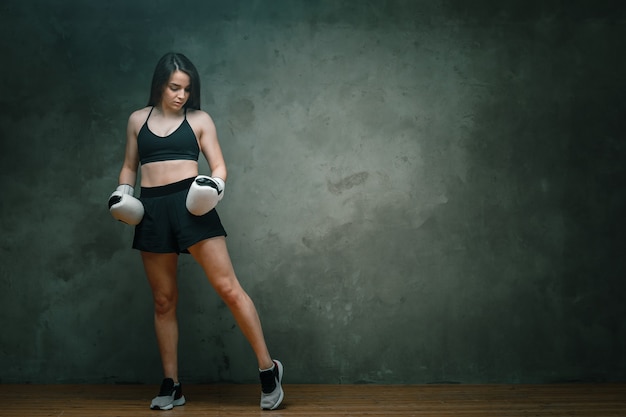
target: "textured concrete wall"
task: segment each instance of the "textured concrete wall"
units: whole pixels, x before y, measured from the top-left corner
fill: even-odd
[[[624,220],[626,198],[623,41],[626,35],[624,11],[595,2],[572,2],[558,9],[553,2],[504,1],[209,1],[6,1],[0,5],[0,137],[0,226],[0,382],[157,382],[161,376],[153,329],[151,299],[138,254],[130,248],[133,230],[110,219],[105,202],[115,186],[123,155],[125,123],[130,112],[146,104],[151,73],[158,58],[170,49],[186,53],[202,73],[203,106],[215,119],[229,169],[228,191],[218,210],[229,233],[228,244],[240,279],[257,304],[272,353],[285,362],[289,382],[329,383],[524,382],[626,379]],[[190,256],[180,261],[181,376],[186,382],[256,381],[253,353]]]

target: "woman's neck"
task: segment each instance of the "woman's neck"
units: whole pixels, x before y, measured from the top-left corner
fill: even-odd
[[[162,117],[166,119],[174,119],[179,118],[184,114],[185,110],[186,109],[182,108],[179,110],[173,110],[165,108],[161,105],[154,106],[154,107],[156,111],[157,109],[158,114]]]

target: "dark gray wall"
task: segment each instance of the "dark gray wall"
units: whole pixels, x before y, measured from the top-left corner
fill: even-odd
[[[624,93],[626,19],[622,8],[608,2],[448,1],[102,1],[6,1],[0,7],[0,133],[1,237],[0,254],[0,382],[156,382],[162,377],[152,327],[152,305],[138,254],[130,248],[133,230],[111,219],[105,202],[115,186],[123,155],[125,125],[129,113],[145,104],[155,60],[169,50],[185,52],[197,65],[203,77],[203,106],[215,119],[229,169],[228,193],[219,207],[238,276],[257,304],[273,355],[285,361],[289,383],[355,383],[622,381],[626,379],[624,219],[626,204]],[[255,361],[248,345],[190,257],[180,261],[181,377],[187,382],[256,381]]]

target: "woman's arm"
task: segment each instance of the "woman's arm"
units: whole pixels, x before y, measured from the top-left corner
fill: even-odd
[[[133,112],[129,118],[127,128],[126,137],[127,135],[124,161],[119,176],[119,184],[128,184],[134,187],[136,182],[139,160],[137,142],[137,136],[138,130],[137,128],[138,112]]]
[[[200,135],[199,140],[200,148],[206,159],[211,170],[211,176],[220,178],[226,182],[227,176],[227,169],[218,139],[215,125],[211,117],[206,112],[198,111],[197,118],[197,122],[200,129]]]

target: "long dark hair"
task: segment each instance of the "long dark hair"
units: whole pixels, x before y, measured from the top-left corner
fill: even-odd
[[[178,70],[187,74],[190,78],[190,93],[189,98],[183,107],[186,108],[200,110],[200,80],[198,72],[194,65],[185,55],[178,53],[171,52],[164,55],[158,62],[155,68],[151,85],[150,97],[148,102],[148,106],[155,106],[160,104],[164,87],[166,86],[172,73]]]

